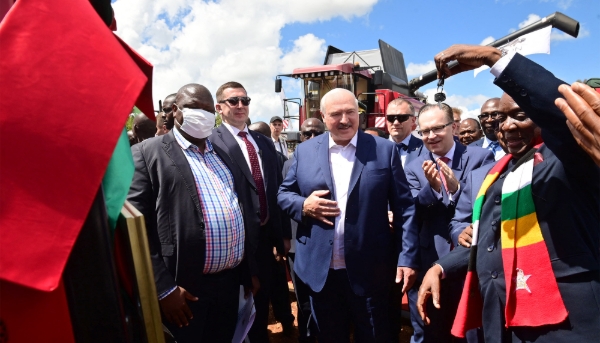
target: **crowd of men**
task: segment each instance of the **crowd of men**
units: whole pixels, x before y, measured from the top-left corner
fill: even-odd
[[[128,199],[145,216],[155,281],[165,328],[177,342],[231,342],[237,322],[240,290],[255,300],[256,316],[247,337],[251,343],[268,342],[269,303],[285,334],[291,335],[294,318],[289,305],[286,270],[290,270],[298,304],[298,341],[327,343],[360,342],[398,342],[400,298],[407,293],[413,330],[412,342],[591,342],[600,337],[600,232],[599,228],[600,164],[600,95],[583,84],[568,86],[537,64],[518,54],[505,54],[492,47],[456,45],[435,56],[439,78],[488,65],[503,96],[485,101],[477,118],[460,119],[461,113],[444,103],[426,104],[416,111],[413,102],[401,98],[391,101],[386,109],[387,133],[377,128],[359,129],[359,106],[354,94],[338,87],[322,97],[319,118],[306,118],[301,127],[301,142],[291,156],[282,134],[283,119],[276,116],[268,122],[249,123],[250,98],[242,83],[226,82],[213,94],[201,84],[187,84],[166,98],[152,130],[142,116],[135,117],[131,138],[135,172]],[[220,114],[223,124],[215,128],[215,111]],[[458,60],[458,68],[448,69],[446,62]]]

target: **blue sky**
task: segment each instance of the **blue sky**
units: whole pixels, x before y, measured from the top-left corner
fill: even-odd
[[[555,32],[550,55],[537,54],[529,56],[567,82],[592,77],[600,77],[600,0],[449,1],[337,0],[282,1],[278,0],[225,0],[214,2],[183,0],[117,0],[114,4],[119,29],[117,33],[155,65],[154,102],[188,82],[196,82],[207,85],[212,91],[226,81],[237,80],[245,84],[252,99],[251,115],[252,120],[267,120],[271,115],[281,114],[281,104],[273,89],[274,75],[288,73],[294,68],[322,63],[326,46],[331,45],[346,51],[376,49],[380,38],[404,53],[410,78],[428,70],[435,54],[453,44],[479,44],[490,37],[498,39],[527,22],[559,11],[579,21],[581,26],[579,39],[565,39],[559,32]],[[445,87],[451,105],[464,107],[472,116],[487,98],[501,95],[500,90],[492,84],[493,78],[486,70],[474,79],[472,72],[449,78]],[[293,84],[284,83],[289,98],[299,94]],[[431,95],[433,83],[420,88]]]

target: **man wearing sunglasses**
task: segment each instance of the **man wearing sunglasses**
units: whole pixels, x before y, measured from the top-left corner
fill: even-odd
[[[172,110],[172,106],[175,101],[176,94],[171,94],[166,97],[162,103],[162,107],[159,114],[156,118],[156,126],[157,130],[156,132],[156,136],[160,136],[168,133],[173,127],[174,123],[174,119]]]
[[[396,148],[401,158],[403,167],[415,158],[421,154],[423,141],[411,134],[416,121],[414,107],[409,101],[399,98],[392,101],[388,104],[386,119],[388,132],[390,133],[390,140],[396,144]]]
[[[480,115],[478,117],[482,126],[484,135],[482,139],[476,141],[470,144],[490,150],[494,153],[495,160],[498,160],[506,154],[500,146],[496,136],[498,125],[497,117],[500,100],[500,98],[490,98],[482,106]]]
[[[454,140],[453,133],[457,125],[454,121],[452,109],[446,104],[427,104],[421,108],[418,117],[419,133],[423,138],[424,145],[427,151],[407,165],[405,170],[415,203],[417,221],[419,225],[420,263],[419,273],[415,285],[408,293],[411,321],[414,329],[413,342],[452,342],[450,328],[457,309],[462,283],[459,279],[445,288],[447,303],[441,311],[435,311],[436,320],[433,325],[425,326],[417,310],[418,288],[425,272],[433,262],[445,255],[451,250],[450,236],[448,230],[449,223],[454,214],[455,203],[460,193],[459,183],[475,168],[494,162],[493,154],[489,151],[478,147],[464,146]]]
[[[236,82],[227,82],[218,88],[216,95],[217,103],[214,108],[222,116],[223,124],[214,129],[209,139],[214,144],[224,149],[235,162],[245,178],[245,182],[250,195],[250,202],[241,197],[246,226],[246,254],[252,279],[256,313],[254,323],[248,334],[252,343],[268,343],[268,317],[274,245],[281,256],[286,255],[290,245],[291,232],[288,225],[282,226],[281,214],[277,202],[277,190],[282,181],[281,168],[272,140],[268,137],[248,129],[246,124],[249,114],[250,98],[242,84]]]

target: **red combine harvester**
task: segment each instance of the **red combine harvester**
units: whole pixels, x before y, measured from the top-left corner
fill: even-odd
[[[319,109],[321,98],[330,90],[336,88],[344,88],[354,93],[359,101],[360,117],[360,128],[378,127],[386,131],[385,116],[385,111],[389,102],[400,97],[405,98],[413,104],[417,110],[423,106],[425,98],[421,93],[410,93],[403,55],[402,53],[383,41],[379,39],[379,49],[345,52],[332,46],[328,47],[323,65],[294,69],[291,74],[278,75],[276,79],[276,92],[280,93],[282,89],[282,76],[303,80],[304,94],[304,100],[298,98],[284,99],[284,102],[295,102],[300,108],[298,116],[292,116],[285,114],[286,119],[299,119],[300,126],[306,119],[314,117],[320,118],[321,114]],[[294,132],[288,132],[288,140],[294,141]]]
[[[433,70],[409,81],[406,72],[403,53],[379,39],[379,49],[345,52],[332,46],[328,47],[323,65],[293,69],[291,74],[277,75],[275,82],[275,92],[282,93],[282,77],[290,77],[303,80],[304,99],[298,98],[283,99],[285,109],[290,101],[300,106],[298,115],[290,115],[285,110],[284,119],[299,119],[300,126],[307,118],[321,117],[319,108],[322,97],[330,90],[336,88],[344,88],[353,92],[359,101],[360,121],[360,128],[377,127],[387,131],[385,119],[387,104],[397,98],[404,98],[411,102],[417,112],[424,104],[427,98],[417,89],[437,79],[437,71]],[[502,46],[524,35],[549,26],[560,30],[576,38],[579,31],[579,22],[559,12],[556,12],[487,45],[503,49]],[[299,141],[299,132],[287,131],[289,142]],[[450,68],[456,66],[456,60],[448,64]]]

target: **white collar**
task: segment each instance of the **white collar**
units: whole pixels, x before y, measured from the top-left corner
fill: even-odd
[[[498,142],[496,141],[492,141],[489,139],[484,135],[484,141],[482,145],[483,148],[485,144],[486,149],[491,143],[493,143]]]
[[[453,160],[455,148],[456,147],[456,143],[457,142],[453,141],[453,145],[450,150],[446,153],[444,157],[446,157],[451,161]],[[433,153],[432,154],[433,156],[435,160],[436,160],[442,156],[437,155]]]
[[[234,137],[237,136],[239,132],[243,131],[245,132],[249,135],[248,129],[246,124],[243,130],[239,130],[239,129],[223,121],[222,124],[223,125],[231,132]]]
[[[354,146],[356,149],[357,143],[357,137],[358,131],[357,131],[349,143],[349,144],[341,148],[344,148],[350,145]],[[335,146],[341,146],[335,143],[332,138],[331,133],[329,133],[329,147],[330,149]]]

